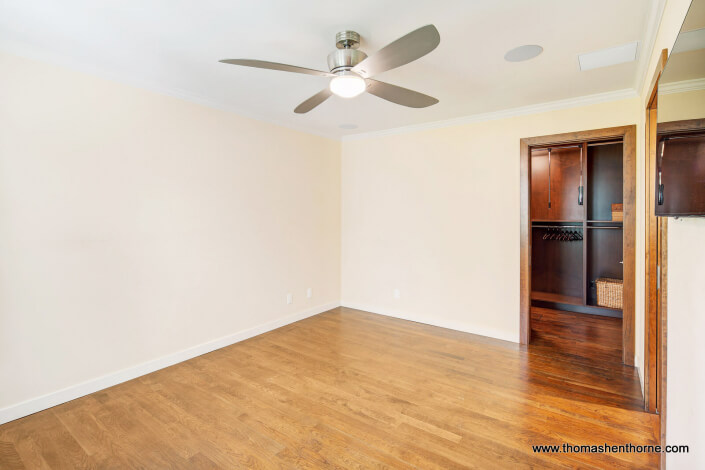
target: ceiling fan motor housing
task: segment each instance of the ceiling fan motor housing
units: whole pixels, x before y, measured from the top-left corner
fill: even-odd
[[[334,72],[347,71],[368,57],[365,53],[359,50],[360,38],[359,33],[352,31],[343,31],[336,34],[336,45],[337,49],[329,54],[327,59],[330,72]]]

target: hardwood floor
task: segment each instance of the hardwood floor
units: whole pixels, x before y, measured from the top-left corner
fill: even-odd
[[[545,349],[550,353],[559,353],[598,364],[604,362],[612,364],[622,364],[622,318],[617,318],[561,311],[551,309],[532,307],[531,312],[532,343],[533,350]],[[624,369],[634,371],[630,366]]]
[[[532,338],[530,348],[532,353],[556,358],[556,360],[589,367],[592,374],[599,375],[613,385],[611,389],[614,393],[611,397],[603,396],[602,399],[624,408],[642,410],[644,405],[639,379],[635,368],[622,364],[622,319],[595,315],[584,314],[531,307],[531,320]]]
[[[550,336],[550,328],[538,332],[536,345],[525,346],[344,308],[339,308],[33,415],[0,426],[0,468],[190,468],[406,468],[429,469],[476,468],[644,468],[655,466],[659,456],[646,454],[533,454],[531,444],[655,444],[657,418],[637,409],[635,391],[639,384],[633,372],[565,351],[568,346]],[[537,327],[570,328],[569,322],[537,311]],[[604,345],[605,358],[613,354],[611,346]],[[602,328],[588,325],[587,331]]]

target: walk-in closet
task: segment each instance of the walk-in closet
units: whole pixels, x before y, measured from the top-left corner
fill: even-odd
[[[532,305],[582,313],[622,317],[623,267],[623,143],[619,141],[605,141],[552,146],[531,149],[531,171]]]
[[[635,126],[620,127],[522,139],[521,280],[521,340],[538,352],[544,346],[604,363],[609,362],[618,367],[634,365],[635,241],[635,147],[636,135]]]

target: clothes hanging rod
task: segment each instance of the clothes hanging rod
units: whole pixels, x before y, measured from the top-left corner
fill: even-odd
[[[576,148],[580,148],[583,146],[580,144],[578,145],[558,146],[539,147],[535,147],[531,149],[533,150],[554,150],[563,149]]]
[[[624,141],[620,139],[620,140],[607,141],[603,142],[598,142],[588,143],[587,146],[590,147],[606,145],[620,144]]]
[[[560,149],[581,148],[583,144],[577,144],[575,145],[558,146],[538,147],[533,147],[532,150],[556,150]],[[587,146],[590,147],[606,145],[620,144],[623,143],[623,138],[618,140],[613,140],[601,142],[587,142]]]
[[[581,225],[534,225],[531,227],[540,228],[549,228],[568,229],[581,229],[584,227]]]
[[[622,230],[623,227],[611,226],[587,226],[588,229],[613,229]]]

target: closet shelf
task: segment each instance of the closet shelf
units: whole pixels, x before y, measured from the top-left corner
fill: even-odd
[[[607,311],[622,312],[622,309],[617,308],[613,308],[604,306],[595,305],[591,303],[588,303],[587,306],[593,308],[607,310]]]
[[[575,305],[583,305],[583,300],[581,297],[577,297],[558,294],[538,291],[531,291],[531,300],[543,301]]]

